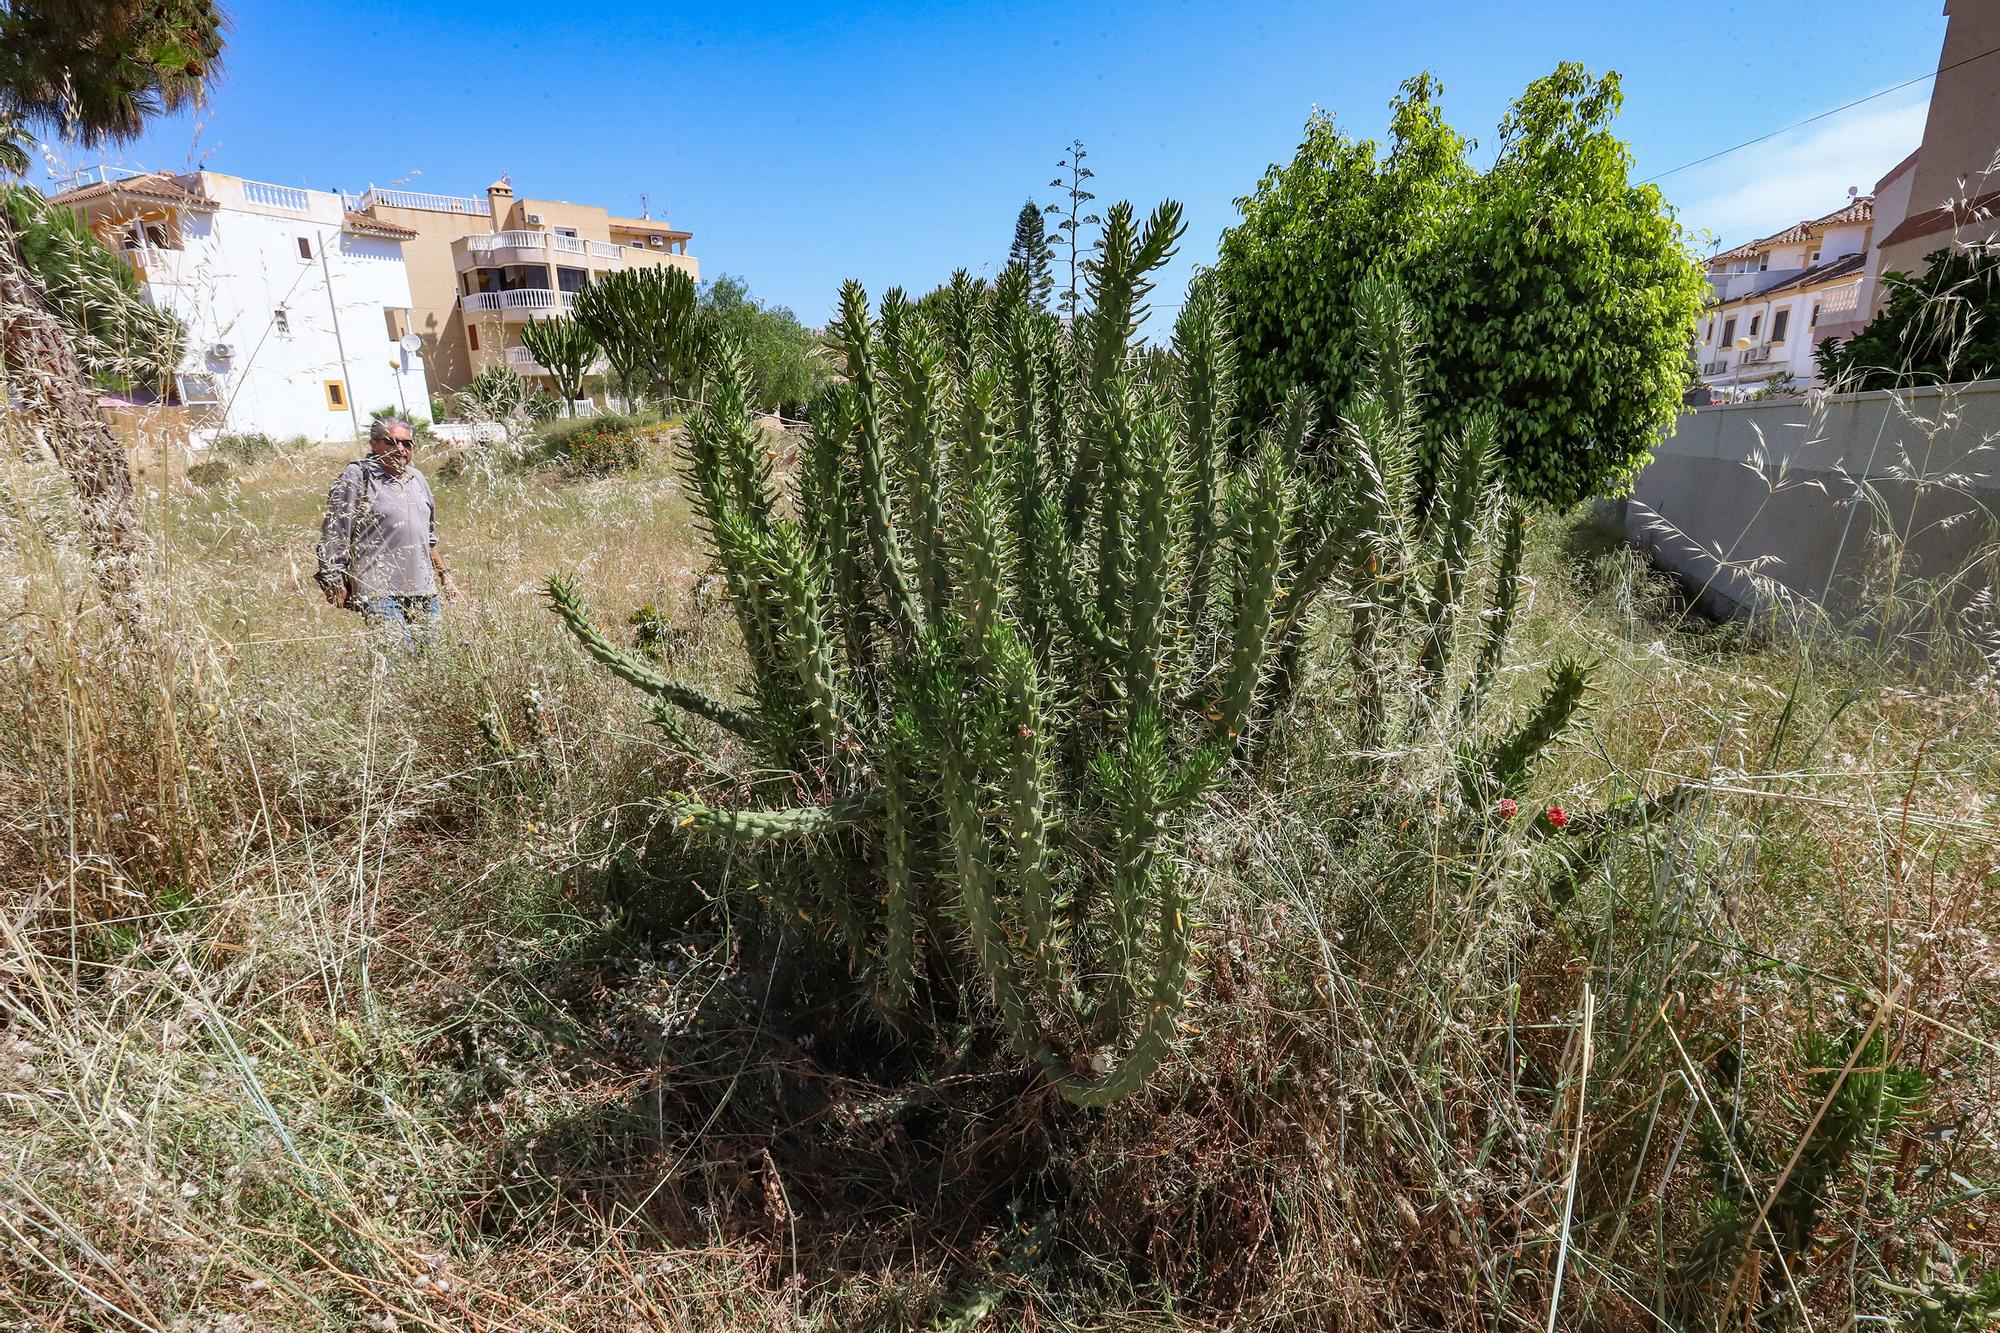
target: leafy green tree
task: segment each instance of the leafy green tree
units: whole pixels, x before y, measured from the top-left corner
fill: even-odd
[[[1228,305],[1241,357],[1246,420],[1269,420],[1295,385],[1311,385],[1329,415],[1344,409],[1364,371],[1359,298],[1372,274],[1395,277],[1400,258],[1428,248],[1473,174],[1464,157],[1468,146],[1442,119],[1436,80],[1423,74],[1406,82],[1393,104],[1386,154],[1374,142],[1352,139],[1323,111],[1314,111],[1292,162],[1270,167],[1252,195],[1236,200],[1243,219],[1224,233],[1212,279]]]
[[[1086,182],[1094,178],[1094,172],[1084,164],[1088,154],[1081,139],[1075,139],[1058,165],[1060,174],[1049,183],[1064,192],[1065,199],[1046,206],[1044,213],[1057,218],[1056,230],[1045,238],[1045,244],[1063,246],[1067,251],[1068,283],[1058,301],[1061,312],[1073,318],[1077,315],[1083,269],[1083,228],[1102,224],[1103,217],[1085,210],[1096,196],[1086,188]]]
[[[1426,74],[1406,82],[1394,106],[1388,151],[1349,138],[1317,115],[1291,165],[1271,168],[1254,194],[1238,202],[1244,219],[1224,236],[1216,275],[1245,348],[1249,419],[1266,419],[1293,385],[1311,385],[1334,413],[1351,398],[1359,369],[1356,298],[1370,274],[1396,279],[1413,297],[1431,368],[1421,389],[1455,388],[1442,427],[1461,431],[1472,413],[1490,412],[1509,490],[1524,503],[1560,507],[1626,487],[1681,404],[1683,368],[1706,288],[1683,234],[1653,186],[1630,183],[1630,150],[1609,129],[1622,101],[1615,76],[1595,78],[1572,63],[1531,84],[1504,119],[1496,162],[1481,174],[1465,160],[1469,143],[1444,124],[1437,83]],[[1435,471],[1435,441],[1425,442],[1425,494]]]
[[[1042,209],[1031,199],[1024,203],[1017,217],[1014,238],[1009,250],[1008,266],[1021,268],[1027,274],[1029,299],[1037,306],[1045,308],[1053,290],[1052,251],[1044,226]]]
[[[574,415],[576,400],[582,396],[585,380],[599,353],[597,341],[585,327],[574,318],[539,320],[531,318],[521,332],[521,343],[548,372],[555,382],[567,414]]]
[[[702,285],[700,307],[713,335],[731,338],[740,352],[752,406],[791,416],[801,416],[803,405],[811,400],[827,377],[816,336],[787,307],[768,305],[756,299],[742,279],[724,273]]]
[[[2000,256],[1982,250],[1948,248],[1929,253],[1921,278],[1898,271],[1883,276],[1890,300],[1860,332],[1846,341],[1825,339],[1815,352],[1821,375],[1829,386],[1845,391],[1898,388],[1912,385],[1989,379],[2000,373]]]

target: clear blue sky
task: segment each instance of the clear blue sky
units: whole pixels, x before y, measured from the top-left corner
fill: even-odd
[[[738,273],[761,295],[820,323],[843,277],[923,291],[960,266],[998,268],[1023,198],[1051,199],[1055,162],[1073,136],[1086,140],[1100,201],[1181,199],[1190,230],[1161,302],[1176,301],[1190,265],[1212,258],[1217,237],[1269,162],[1289,158],[1314,104],[1360,135],[1379,136],[1398,82],[1426,68],[1441,76],[1449,119],[1484,143],[1519,88],[1564,58],[1624,76],[1623,130],[1646,177],[1934,69],[1944,29],[1940,0],[1828,0],[1796,13],[1752,4],[1521,3],[1289,4],[642,4],[241,0],[229,6],[225,77],[202,112],[165,121],[110,160],[180,170],[196,160],[220,172],[319,188],[398,184],[442,193],[476,194],[504,170],[520,193],[637,211],[642,191],[693,239],[705,274]],[[1690,226],[1734,242],[1838,205],[1849,183],[1866,189],[1918,139],[1929,82],[1662,183]]]

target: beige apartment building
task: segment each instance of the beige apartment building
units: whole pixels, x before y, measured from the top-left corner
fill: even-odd
[[[699,282],[699,261],[687,252],[692,232],[672,229],[661,220],[613,216],[603,207],[518,197],[505,176],[490,186],[483,199],[371,188],[348,202],[353,212],[411,233],[401,244],[411,295],[412,330],[422,339],[431,384],[439,391],[461,388],[486,367],[501,364],[531,380],[547,376],[520,343],[520,331],[530,318],[549,318],[566,312],[584,286],[608,273],[634,267],[678,267]]]
[[[1926,255],[1953,246],[1990,242],[2000,235],[2000,174],[1994,171],[2000,151],[2000,0],[1948,0],[1944,8],[1948,21],[1920,147],[1877,186],[1887,206],[1880,213],[1881,231],[1869,276],[1897,272],[1922,274]],[[1888,297],[1881,284],[1871,282],[1869,313],[1879,310]],[[1892,181],[1898,186],[1893,202],[1885,190]]]

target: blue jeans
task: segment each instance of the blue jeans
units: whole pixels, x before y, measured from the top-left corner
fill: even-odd
[[[392,630],[399,634],[403,648],[411,650],[435,640],[441,629],[441,599],[434,595],[386,595],[362,599],[361,611],[370,625],[387,633]]]

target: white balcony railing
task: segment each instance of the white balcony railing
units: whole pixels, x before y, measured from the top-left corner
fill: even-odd
[[[496,311],[547,311],[568,310],[573,306],[576,293],[540,288],[525,288],[512,290],[463,294],[460,298],[461,310],[470,313]]]
[[[184,254],[183,250],[149,246],[129,246],[118,251],[142,281],[171,283],[178,281],[178,270]]]
[[[242,183],[245,201],[253,205],[299,212],[309,211],[309,196],[305,190],[246,180]]]
[[[358,195],[344,195],[347,208],[364,213],[370,207],[377,204],[387,207],[478,216],[491,216],[490,203],[487,199],[379,189],[372,187]]]
[[[544,375],[549,373],[543,365],[534,359],[533,355],[526,347],[510,346],[505,349],[504,360],[508,367],[517,373],[525,375]],[[607,359],[599,355],[589,367],[586,373],[594,375],[608,374],[610,369]]]
[[[544,232],[524,230],[509,230],[489,233],[473,233],[463,238],[469,253],[487,253],[503,249],[550,250],[557,253],[585,255],[618,263],[621,257],[620,246]]]
[[[1856,283],[1844,287],[1832,289],[1823,293],[1820,298],[1819,313],[1822,321],[1827,321],[1829,316],[1845,315],[1857,310],[1859,304],[1860,284]]]

